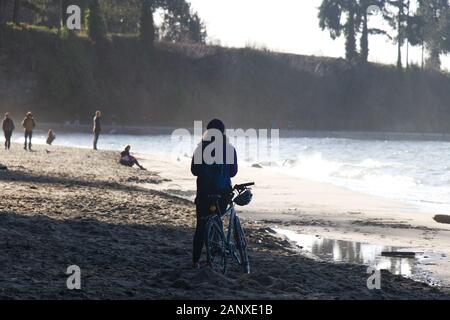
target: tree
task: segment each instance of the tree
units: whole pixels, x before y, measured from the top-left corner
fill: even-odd
[[[199,16],[197,12],[196,12],[190,17],[189,22],[189,30],[190,40],[195,43],[200,43],[204,44],[206,41],[207,33],[205,25],[204,25]]]
[[[19,18],[21,6],[21,0],[14,0],[13,11],[13,15],[12,20],[14,24],[19,24]]]
[[[153,15],[153,0],[141,0],[141,10],[140,29],[139,33],[142,44],[145,50],[150,50],[153,48],[155,37],[155,31]]]
[[[415,14],[408,17],[407,30],[407,39],[409,44],[413,46],[422,46],[422,68],[424,65],[424,51],[425,45],[424,32],[425,22],[422,16]]]
[[[0,0],[0,52],[3,46],[3,42],[4,24],[5,19],[4,16],[5,2],[4,0]]]
[[[334,40],[344,34],[346,41],[345,47],[346,51],[346,59],[350,61],[357,59],[356,40],[356,33],[357,7],[355,1],[349,0],[323,0],[319,9],[319,25],[322,30],[328,29],[330,33],[330,37]],[[348,17],[344,23],[340,22],[345,14]]]
[[[358,29],[361,34],[360,41],[360,60],[367,63],[369,55],[369,35],[380,34],[386,35],[388,33],[386,31],[375,28],[370,28],[368,25],[369,21],[369,17],[375,14],[375,12],[369,9],[374,6],[381,10],[386,6],[386,0],[360,0],[356,2],[358,10],[357,19],[358,17],[357,23]]]
[[[351,61],[356,59],[358,55],[356,45],[356,19],[355,14],[356,16],[357,11],[356,7],[352,1],[347,1],[348,15],[347,22],[344,27],[344,33],[347,41],[345,46],[346,50],[346,55],[347,59]]]
[[[104,19],[101,10],[100,5],[98,0],[91,0],[88,7],[86,14],[86,20],[85,24],[87,28],[87,32],[90,39],[95,42],[100,41],[106,38],[106,27]]]
[[[369,14],[368,10],[370,3],[369,5],[369,0],[361,0],[360,13],[362,28],[360,42],[360,57],[363,62],[367,62],[368,61],[369,51],[369,37],[368,18]]]
[[[439,70],[441,65],[440,55],[444,53],[450,52],[450,7],[447,0],[419,0],[419,5],[417,13],[421,18],[423,22],[423,41],[429,53],[426,65],[429,68]]]
[[[385,6],[386,0],[323,0],[319,10],[319,24],[322,30],[328,29],[330,33],[331,38],[335,39],[343,34],[346,39],[346,58],[349,60],[354,60],[358,58],[360,61],[367,62],[369,54],[369,34],[387,34],[384,30],[373,28],[369,28],[368,23],[369,18],[373,13],[369,11],[369,7],[375,5],[381,9]],[[359,55],[356,46],[357,34],[361,34],[360,41],[360,52]],[[342,21],[345,16],[346,19],[343,23]]]
[[[67,17],[67,13],[66,11],[69,4],[70,4],[68,0],[58,0],[59,4],[59,10],[60,26],[58,27],[63,28],[64,28],[66,23]]]
[[[167,3],[167,7],[165,11],[163,25],[162,25],[160,34],[162,39],[173,42],[202,43],[206,42],[206,28],[197,13],[192,11],[189,3],[184,0],[169,0]]]
[[[409,12],[410,0],[388,0],[385,9],[383,17],[389,24],[398,34],[394,37],[389,37],[394,40],[397,45],[397,68],[401,69],[403,67],[402,58],[402,47],[406,41],[408,44],[408,23],[411,22]]]

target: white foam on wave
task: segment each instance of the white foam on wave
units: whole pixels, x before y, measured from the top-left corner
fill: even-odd
[[[352,190],[401,201],[413,204],[424,209],[432,210],[438,213],[448,213],[450,210],[450,186],[436,186],[429,183],[424,183],[420,177],[415,175],[414,167],[405,159],[404,163],[399,162],[385,161],[368,158],[360,160],[356,159],[352,162],[333,160],[329,160],[319,152],[315,152],[310,154],[301,154],[294,160],[284,161],[280,170],[289,175],[293,175],[304,179],[329,183]]]

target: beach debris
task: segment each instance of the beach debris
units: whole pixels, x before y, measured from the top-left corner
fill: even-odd
[[[272,234],[276,234],[277,232],[273,229],[269,227],[264,227],[257,230],[260,232],[266,232]]]
[[[391,257],[408,258],[415,258],[416,253],[415,252],[411,252],[393,251],[386,251],[381,253],[381,255],[385,257]]]
[[[252,165],[252,168],[263,168],[262,165],[261,165],[257,163],[256,163]]]
[[[437,222],[439,223],[450,224],[450,216],[448,215],[436,215],[433,219]]]

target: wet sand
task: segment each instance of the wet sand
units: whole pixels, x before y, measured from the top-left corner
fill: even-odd
[[[450,225],[436,222],[433,218],[435,214],[421,210],[413,205],[361,193],[334,186],[329,184],[310,181],[298,178],[267,168],[257,168],[241,165],[238,176],[234,179],[235,183],[255,181],[254,199],[250,205],[240,209],[240,216],[252,221],[256,221],[272,228],[292,230],[301,234],[342,241],[365,243],[380,246],[395,247],[432,256],[444,256],[438,261],[432,261],[420,266],[433,277],[439,279],[442,285],[450,287]],[[164,157],[143,155],[156,170],[164,170],[164,175],[172,181],[147,187],[192,199],[195,192],[195,179],[189,172],[189,159],[172,160]]]
[[[117,153],[106,151],[93,152],[89,150],[55,147],[36,146],[35,152],[26,152],[17,144],[10,152],[0,151],[0,163],[8,167],[9,171],[0,171],[0,241],[2,245],[0,283],[0,299],[249,299],[450,299],[450,295],[445,291],[383,272],[381,290],[368,290],[366,268],[362,266],[326,263],[305,257],[283,238],[272,235],[263,221],[246,211],[244,226],[247,232],[253,273],[248,276],[232,269],[227,277],[217,273],[206,267],[200,270],[191,270],[191,247],[195,213],[193,202],[147,187],[162,188],[184,182],[173,180],[173,166],[148,159],[144,161],[150,172],[117,165]],[[66,268],[72,264],[81,267],[81,291],[71,291],[66,288]],[[185,174],[184,183],[191,184],[193,180]]]

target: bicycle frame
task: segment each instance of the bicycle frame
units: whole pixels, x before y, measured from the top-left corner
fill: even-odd
[[[223,214],[220,212],[220,208],[217,201],[216,206],[219,212],[216,217],[223,233],[223,235],[226,240],[226,248],[233,256],[240,265],[242,262],[236,253],[236,244],[232,241],[232,237],[234,230],[236,222],[237,216],[234,203],[231,201],[228,207]],[[225,236],[223,221],[225,217],[229,217],[229,222],[226,234]]]
[[[246,183],[248,184],[236,185],[232,191],[227,206],[223,213],[219,204],[219,201],[224,198],[216,195],[210,196],[215,199],[212,203],[215,207],[210,206],[210,210],[214,212],[207,217],[208,221],[207,222],[206,235],[208,262],[213,263],[214,257],[219,257],[215,253],[211,253],[210,248],[218,249],[222,258],[222,265],[221,267],[224,274],[226,273],[226,256],[229,255],[233,256],[238,265],[242,266],[245,273],[250,273],[250,268],[247,250],[247,244],[244,231],[240,223],[240,221],[235,208],[235,200],[250,186],[254,185],[254,183]],[[227,231],[225,231],[224,222],[228,216],[228,222]],[[213,238],[214,236],[210,237],[210,231],[212,235],[217,234],[220,239]],[[219,241],[217,243],[211,242],[213,243],[210,247],[210,241]]]

